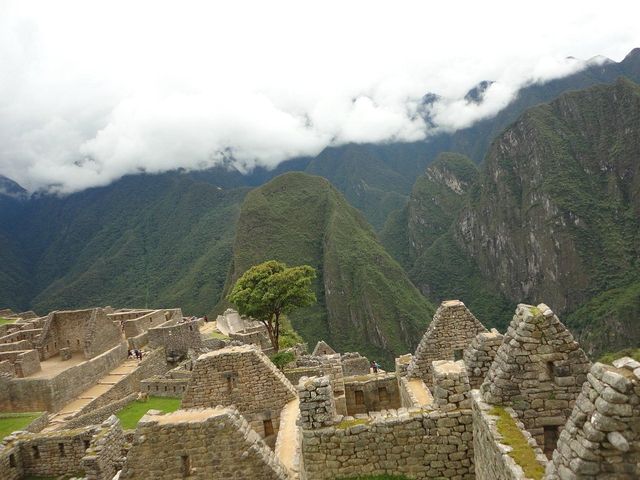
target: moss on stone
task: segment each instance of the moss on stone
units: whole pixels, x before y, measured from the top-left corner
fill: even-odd
[[[359,418],[358,419],[348,420],[344,420],[337,425],[336,426],[337,428],[342,429],[346,429],[359,425],[367,424],[371,421],[369,419],[365,419]]]
[[[528,443],[526,438],[509,413],[503,407],[495,406],[489,411],[489,415],[497,416],[496,426],[498,431],[501,436],[501,443],[512,448],[509,454],[513,459],[522,469],[527,477],[536,480],[540,480],[543,478],[545,471],[544,467],[538,462],[534,450]]]

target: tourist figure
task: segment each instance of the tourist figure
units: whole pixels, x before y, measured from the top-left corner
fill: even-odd
[[[143,356],[143,355],[141,350],[137,350],[137,355],[136,353],[137,359],[141,361]]]
[[[203,318],[205,323],[208,323],[208,317],[205,315]]]
[[[128,352],[128,357],[129,359],[133,357],[134,353],[133,350],[129,349]]]
[[[381,368],[380,364],[378,364],[374,359],[374,365],[375,365],[374,369],[375,373],[378,373]]]
[[[378,373],[378,369],[377,364],[374,359],[373,361],[371,361],[370,365],[373,372],[374,373]]]

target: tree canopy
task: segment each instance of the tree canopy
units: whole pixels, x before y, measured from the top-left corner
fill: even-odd
[[[251,317],[263,323],[266,327],[274,350],[278,352],[278,341],[280,333],[280,320],[282,315],[289,313],[298,308],[308,306],[316,302],[316,297],[311,287],[312,282],[316,275],[315,269],[307,265],[288,267],[284,263],[271,260],[250,268],[236,282],[228,298],[238,309],[241,314]]]

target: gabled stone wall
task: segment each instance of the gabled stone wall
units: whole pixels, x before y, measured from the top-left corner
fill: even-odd
[[[423,336],[407,369],[408,376],[422,379],[428,387],[432,384],[431,375],[431,365],[434,360],[458,360],[462,359],[463,352],[472,342],[476,335],[487,330],[466,307],[461,301],[457,300],[443,301],[435,314],[426,332]]]
[[[463,357],[464,362],[468,371],[471,388],[475,389],[480,387],[484,380],[495,358],[498,349],[502,343],[503,339],[503,335],[493,328],[490,332],[483,332],[478,334],[472,341],[468,348],[464,350]]]
[[[613,366],[596,363],[592,367],[565,428],[560,435],[557,448],[553,455],[553,461],[547,469],[547,480],[597,479],[602,480],[630,480],[640,478],[640,363],[628,358],[616,360]]]
[[[183,478],[195,480],[289,480],[289,474],[270,448],[268,448],[239,412],[232,408],[203,409],[181,410],[167,415],[157,415],[147,414],[139,423],[135,434],[134,441],[119,480],[173,480]]]
[[[526,428],[549,456],[555,446],[553,439],[566,423],[590,366],[588,358],[570,333],[548,306],[541,304],[536,307],[520,304],[498,350],[496,357],[480,389],[486,403],[513,407]]]

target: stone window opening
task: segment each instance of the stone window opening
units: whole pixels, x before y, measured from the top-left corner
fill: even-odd
[[[33,457],[34,459],[38,459],[40,458],[40,454],[39,447],[37,446],[32,446],[32,451]]]
[[[189,330],[192,331],[193,331],[193,326],[189,326]]]
[[[86,450],[90,448],[90,440],[86,440],[86,438],[83,442],[84,446],[85,451]]]
[[[382,402],[388,402],[388,395],[387,388],[385,387],[381,387],[379,388],[378,389],[378,393],[379,401]]]
[[[66,456],[65,451],[65,447],[63,443],[58,443],[59,454],[61,457],[65,457]]]
[[[551,361],[550,361],[546,363],[546,368],[547,374],[549,379],[553,381],[555,379],[554,368],[554,363]]]
[[[544,426],[544,452],[548,459],[552,459],[553,452],[556,448],[559,436],[558,430],[558,426],[552,426]]]
[[[80,341],[81,340],[77,339],[76,338],[77,346],[80,346]]]
[[[273,424],[271,419],[263,420],[264,432],[265,437],[270,437],[268,436],[274,435],[274,429]]]
[[[463,350],[461,349],[454,349],[453,353],[454,361],[458,361],[463,359]]]
[[[235,374],[232,372],[227,372],[223,375],[226,379],[227,388],[227,392],[231,392],[235,389],[236,385]]]
[[[355,393],[355,404],[358,405],[363,405],[365,404],[364,395],[364,391],[362,390],[356,390]]]
[[[15,456],[14,454],[10,454],[9,457],[9,465],[11,468],[15,468],[16,467],[16,463]]]
[[[69,348],[70,344],[70,340],[67,339],[67,345]]]
[[[190,476],[191,472],[191,464],[190,457],[187,455],[182,455],[181,458],[181,463],[182,477],[184,478]]]
[[[57,347],[57,342],[54,342],[54,349],[58,348]]]

